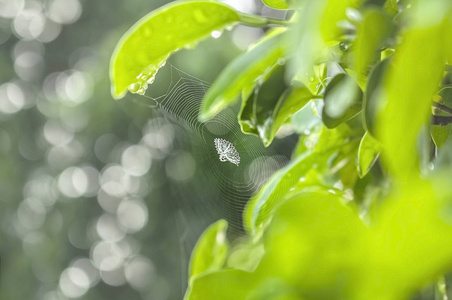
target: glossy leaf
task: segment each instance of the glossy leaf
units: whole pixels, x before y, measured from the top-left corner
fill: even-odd
[[[358,286],[360,279],[360,264],[365,268],[364,259],[365,251],[359,251],[362,244],[366,243],[366,228],[363,222],[359,219],[356,211],[350,206],[343,205],[343,199],[337,195],[324,191],[319,192],[301,192],[297,193],[278,208],[265,236],[265,246],[267,251],[257,271],[273,277],[280,278],[289,284],[307,299],[359,299],[353,297],[349,285]],[[365,299],[376,299],[374,298],[361,298]]]
[[[448,86],[441,89],[438,94],[439,98],[438,96],[437,102],[438,102],[445,105],[450,108],[452,108],[452,87],[450,86]]]
[[[303,8],[299,10],[292,25],[287,38],[288,42],[293,47],[292,51],[294,55],[290,62],[289,72],[291,76],[295,76],[296,79],[306,84],[311,81],[315,81],[313,66],[324,57],[326,56],[327,52],[324,47],[324,43],[320,31],[320,21],[323,11],[323,7],[325,0],[320,0],[318,1],[305,1]]]
[[[338,25],[340,21],[346,19],[346,10],[352,8],[357,8],[362,2],[362,0],[344,0],[340,1],[334,0],[326,0],[323,13],[321,17],[321,26],[320,24],[321,33],[325,42],[329,44],[335,41],[337,42],[342,34],[342,29]]]
[[[374,135],[375,133],[375,122],[376,116],[380,113],[384,105],[384,103],[381,96],[380,96],[383,91],[383,80],[387,69],[390,63],[390,59],[386,59],[377,64],[371,71],[367,82],[367,86],[364,94],[363,105],[363,123],[365,130],[369,132]]]
[[[247,98],[242,98],[242,105],[239,114],[239,122],[242,132],[255,135],[260,137],[264,145],[269,145],[269,140],[267,139],[271,136],[272,125],[274,121],[272,117],[273,113],[276,108],[277,104],[286,92],[288,86],[285,81],[285,66],[276,65],[270,72],[268,78],[263,82],[257,85],[256,86]],[[246,90],[242,96],[246,96]]]
[[[113,98],[118,99],[124,97],[128,89],[135,93],[144,93],[148,83],[152,82],[157,72],[164,64],[170,55],[182,48],[191,48],[200,41],[210,36],[212,31],[222,29],[238,22],[240,18],[239,14],[230,7],[221,3],[209,1],[177,1],[166,5],[146,15],[128,30],[119,41],[114,51],[110,64],[110,76]]]
[[[384,83],[385,93],[380,95],[380,101],[385,103],[384,109],[377,115],[376,138],[382,142],[384,149],[382,156],[387,168],[397,177],[402,180],[419,173],[419,157],[415,150],[420,129],[428,124],[430,120],[432,98],[435,94],[442,77],[446,60],[446,49],[442,49],[445,35],[445,23],[440,19],[431,19],[432,14],[444,15],[442,5],[433,5],[428,1],[418,1],[411,11],[413,19],[402,37],[402,41],[394,55],[392,63],[389,67]]]
[[[227,268],[232,268],[250,272],[254,272],[259,264],[265,252],[263,244],[260,240],[256,241],[250,238],[247,241],[239,244],[231,250],[228,259],[227,264]]]
[[[358,29],[358,34],[352,48],[354,53],[355,61],[355,69],[358,81],[364,84],[370,65],[379,59],[379,53],[377,50],[382,46],[384,41],[392,34],[392,24],[390,19],[385,12],[379,9],[373,8],[365,12],[363,20]]]
[[[280,278],[308,299],[385,299],[392,300],[407,299],[427,282],[431,282],[449,267],[452,260],[452,226],[449,208],[451,191],[433,188],[427,181],[412,181],[406,187],[393,192],[375,212],[375,221],[369,228],[360,220],[355,209],[351,206],[344,205],[344,199],[329,192],[302,192],[295,194],[278,208],[265,236],[266,254],[256,272],[259,276]]]
[[[392,15],[394,15],[398,13],[398,3],[397,5],[398,0],[386,0],[385,4],[384,5],[385,10]]]
[[[331,46],[339,44],[343,31],[338,25],[341,21],[346,19],[346,10],[352,8],[357,8],[363,0],[344,0],[340,1],[334,0],[319,0],[317,1],[305,1],[298,12],[299,14],[292,25],[289,42],[293,48],[294,57],[291,61],[289,73],[307,85],[306,80],[313,79],[313,66],[330,61],[331,61]]]
[[[262,2],[266,5],[272,8],[277,9],[288,9],[288,5],[286,1],[284,0],[263,0]]]
[[[450,124],[443,126],[435,125],[431,126],[430,131],[431,136],[433,141],[438,148],[441,147],[448,138],[452,132],[452,124]]]
[[[437,147],[441,147],[450,135],[452,130],[452,124],[445,125],[432,125],[430,129],[430,134],[434,143]],[[438,104],[447,108],[452,108],[452,87],[448,86],[440,90],[438,94],[434,97],[434,101]],[[436,107],[434,114],[438,116],[450,116],[450,114]]]
[[[451,190],[444,185],[447,176],[438,178],[432,178],[433,185],[429,182],[418,180],[405,182],[404,186],[394,192],[390,196],[378,210],[375,215],[375,225],[371,227],[368,247],[370,251],[369,264],[374,273],[366,275],[373,279],[368,281],[363,289],[364,294],[361,299],[365,299],[376,293],[380,293],[387,287],[392,287],[384,292],[388,295],[383,299],[406,299],[417,290],[424,286],[426,282],[433,282],[448,269],[452,260],[452,225],[450,217],[450,208]]]
[[[445,32],[445,47],[450,50],[446,51],[446,60],[448,64],[448,65],[452,65],[452,51],[449,49],[452,49],[452,30],[451,32],[450,30]],[[449,24],[445,26],[448,26],[450,29],[452,26],[452,17],[450,17],[446,20],[448,23]]]
[[[358,173],[360,178],[363,178],[369,171],[377,159],[380,153],[381,149],[381,145],[376,139],[371,136],[369,132],[366,132],[361,140],[359,147],[358,154]]]
[[[280,278],[273,277],[269,277],[262,281],[256,288],[248,297],[246,300],[305,300],[305,298],[300,295],[299,292],[286,282]]]
[[[321,123],[321,119],[314,110],[311,103],[309,103],[292,115],[291,120],[291,124],[297,134],[312,134],[311,130],[316,126],[317,126]]]
[[[243,100],[241,110],[239,114],[239,122],[244,133],[253,134],[259,136],[265,146],[270,145],[277,131],[283,123],[287,120],[298,110],[305,106],[313,96],[307,88],[302,83],[295,83],[291,86],[286,85],[285,81],[285,66],[277,65],[274,69],[268,79],[261,84],[255,87],[254,91],[248,98]]]
[[[203,273],[219,269],[224,265],[228,252],[228,243],[226,238],[227,222],[224,220],[220,220],[209,226],[203,233],[199,239],[193,251],[190,262],[189,269],[189,278],[193,279],[196,276]]]
[[[326,87],[324,98],[324,106],[322,112],[322,119],[325,125],[329,128],[333,128],[356,115],[361,110],[363,93],[359,87],[351,77],[345,74],[339,74],[333,78],[333,79]]]
[[[308,151],[313,149],[318,141],[319,137],[320,136],[324,126],[320,120],[320,125],[316,126],[313,126],[311,131],[310,134],[306,134],[300,135],[296,146],[292,154],[292,159]]]
[[[241,299],[245,299],[258,284],[261,279],[251,273],[240,270],[233,269],[229,269],[205,274],[194,279],[192,284],[188,289],[183,300],[200,300],[213,299],[222,300]]]
[[[286,166],[275,173],[259,191],[258,193],[251,198],[246,207],[244,213],[244,223],[247,230],[254,235],[258,235],[271,219],[276,208],[285,201],[285,195],[299,182],[305,181],[308,173],[317,170],[321,173],[329,166],[328,158],[335,153],[339,153],[340,149],[346,145],[353,145],[350,142],[350,130],[345,125],[332,130],[324,128],[320,137],[316,144],[313,148],[297,156]],[[305,186],[303,183],[300,187]]]
[[[268,75],[279,60],[283,59],[285,48],[282,37],[284,31],[278,31],[272,35],[232,61],[220,74],[208,91],[203,100],[199,117],[201,121],[206,121],[228,106],[236,102],[242,90],[247,89],[251,91],[261,78],[263,81]]]

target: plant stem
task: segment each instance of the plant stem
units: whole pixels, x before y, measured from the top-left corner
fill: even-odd
[[[439,116],[433,115],[432,123],[435,125],[439,125],[443,126],[452,123],[452,116]]]
[[[448,300],[448,298],[446,288],[446,284],[444,275],[442,275],[438,280],[436,283],[435,288],[435,300]]]
[[[283,26],[287,26],[290,24],[288,21],[279,19],[263,17],[261,16],[253,15],[249,14],[239,13],[240,18],[240,22],[244,24],[245,25],[255,27],[263,27],[271,25]]]
[[[444,105],[436,102],[433,102],[433,106],[438,109],[444,111],[442,112],[446,112],[452,115],[452,109],[447,106]]]

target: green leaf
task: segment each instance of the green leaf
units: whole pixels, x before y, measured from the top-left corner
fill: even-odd
[[[242,105],[238,117],[242,132],[255,135],[260,137],[265,146],[271,142],[269,139],[271,135],[272,127],[274,121],[272,117],[277,103],[280,101],[288,87],[285,81],[285,66],[275,65],[265,81],[258,84],[250,94],[249,97],[242,99]],[[242,95],[246,96],[247,92],[245,91]]]
[[[409,11],[411,19],[410,25],[406,28],[401,40],[402,41],[394,55],[386,77],[384,81],[384,94],[380,93],[379,100],[385,104],[384,109],[377,116],[376,138],[383,143],[382,160],[393,175],[402,180],[419,173],[419,155],[415,151],[420,129],[428,124],[430,120],[432,99],[436,92],[444,71],[444,67],[446,59],[446,50],[443,46],[445,39],[445,30],[449,30],[441,18],[445,16],[442,0],[428,1],[417,1]]]
[[[381,145],[376,139],[371,136],[369,132],[366,132],[361,140],[359,147],[358,154],[358,174],[361,179],[368,173],[380,154],[381,149]]]
[[[440,148],[444,143],[450,135],[452,130],[452,124],[449,124],[445,126],[432,125],[430,129],[430,133],[434,143],[435,143],[436,147]]]
[[[254,92],[248,98],[243,100],[241,109],[239,115],[239,122],[244,133],[253,134],[259,136],[265,146],[270,145],[277,131],[283,123],[293,115],[293,113],[305,106],[313,96],[307,88],[301,83],[294,82],[292,86],[285,85],[285,66],[281,66],[277,65],[272,72],[268,79],[261,84],[255,87]]]
[[[324,106],[322,112],[322,119],[324,123],[328,128],[332,128],[336,127],[345,121],[350,119],[354,116],[361,110],[363,93],[359,87],[351,77],[345,74],[339,74],[333,78],[326,88],[324,98]]]
[[[341,28],[338,25],[340,21],[346,19],[346,10],[352,8],[358,8],[362,1],[363,0],[344,0],[340,1],[336,0],[326,0],[323,13],[321,18],[320,25],[321,33],[325,42],[329,44],[334,41],[339,41],[340,37],[343,33]]]
[[[288,9],[288,5],[286,1],[282,0],[263,0],[262,2],[266,5],[272,8],[277,9]]]
[[[192,281],[194,277],[203,273],[220,269],[224,265],[228,251],[228,243],[226,237],[226,232],[228,224],[225,220],[220,220],[209,226],[203,233],[199,239],[193,251],[190,262],[189,269],[189,277]]]
[[[445,40],[446,38],[445,47],[450,50],[448,52],[447,50],[446,57],[447,63],[450,65],[452,65],[452,51],[449,49],[452,49],[452,31],[448,30],[450,31],[446,31],[446,35]],[[449,24],[445,26],[448,26],[450,29],[452,26],[452,17],[449,17],[447,21],[448,23]]]
[[[302,182],[297,188],[297,190],[306,186],[305,181],[311,182],[311,178],[308,173],[312,174],[317,172],[321,175],[329,166],[329,158],[335,153],[339,153],[344,146],[348,146],[355,147],[351,140],[351,131],[344,125],[332,130],[324,128],[319,139],[314,147],[295,157],[288,165],[274,173],[272,177],[267,182],[250,200],[247,205],[244,212],[244,224],[247,231],[254,235],[259,235],[268,224],[271,219],[276,208],[286,200],[285,196],[297,183]],[[341,160],[338,155],[336,159]],[[349,152],[348,148],[344,151]],[[334,163],[334,159],[331,163]]]
[[[433,179],[438,185],[435,189],[429,182],[417,180],[409,182],[402,188],[394,190],[389,197],[378,206],[373,223],[368,227],[361,221],[355,208],[346,204],[342,197],[326,191],[296,193],[278,208],[264,238],[266,253],[256,271],[257,275],[262,277],[264,283],[271,278],[279,278],[307,299],[385,299],[390,300],[409,299],[412,294],[429,282],[436,280],[438,276],[450,269],[452,258],[452,216],[450,212],[451,191],[443,187],[449,176]]]
[[[256,242],[250,238],[245,242],[239,244],[231,250],[228,259],[227,264],[227,268],[239,269],[245,271],[254,272],[260,262],[263,255],[264,255],[265,251],[263,244],[260,239]]]
[[[343,31],[338,25],[341,21],[346,19],[346,10],[350,8],[357,8],[363,0],[344,0],[340,1],[334,0],[319,0],[315,1],[303,1],[303,5],[300,8],[291,29],[289,42],[292,46],[294,55],[290,65],[289,73],[307,85],[306,80],[314,79],[313,75],[313,66],[332,61],[333,55],[331,55],[332,50],[331,46],[337,46],[342,38]]]
[[[110,75],[112,94],[115,99],[123,98],[129,88],[131,92],[143,94],[148,84],[152,82],[157,72],[164,64],[170,55],[182,48],[192,48],[200,41],[210,36],[212,31],[221,30],[238,22],[240,18],[239,14],[230,7],[221,3],[209,1],[177,1],[166,5],[146,15],[128,30],[122,37],[116,46],[110,62]]]
[[[450,116],[450,113],[444,111],[436,106],[441,105],[441,107],[452,108],[452,86],[447,86],[442,88],[434,98],[434,109],[435,107],[434,114],[436,116]],[[434,143],[435,143],[436,147],[441,147],[450,135],[452,128],[452,124],[448,124],[446,125],[432,125],[430,128],[430,134]]]
[[[246,300],[304,300],[305,298],[301,296],[297,290],[282,279],[275,277],[268,277],[259,284],[254,291],[250,294]]]
[[[229,269],[206,274],[195,278],[185,294],[184,300],[203,300],[210,299],[221,300],[242,299],[246,299],[252,290],[258,285],[260,278],[251,273],[249,273],[241,270]]]
[[[398,3],[397,5],[398,0],[386,0],[385,4],[384,5],[385,10],[389,13],[394,16],[395,15],[398,13]]]
[[[375,121],[376,117],[381,111],[384,105],[380,95],[383,91],[383,80],[390,62],[389,58],[378,63],[371,71],[367,82],[367,86],[365,90],[363,104],[363,123],[365,130],[369,132],[374,135],[375,133]]]
[[[445,105],[450,108],[452,108],[452,87],[450,86],[446,86],[439,91],[438,96],[439,94],[439,99],[435,99],[439,101],[436,102],[438,102]]]
[[[290,62],[289,74],[307,85],[307,82],[315,81],[313,66],[323,58],[327,56],[327,52],[324,46],[324,42],[320,32],[320,18],[322,17],[324,0],[320,1],[305,1],[303,7],[298,10],[298,14],[294,17],[295,21],[292,25],[288,34],[288,40],[294,49],[291,49],[294,55]]]
[[[246,89],[252,91],[259,80],[263,80],[267,77],[279,60],[283,59],[285,46],[282,40],[283,30],[278,30],[257,44],[248,51],[238,57],[229,64],[221,73],[210,88],[204,98],[202,104],[199,119],[205,121],[211,118],[219,112],[236,101],[242,90]]]
[[[312,134],[311,130],[316,126],[321,123],[321,119],[313,109],[313,104],[312,102],[306,105],[301,109],[292,115],[291,120],[292,128],[293,126],[295,132],[299,134]]]
[[[370,65],[379,59],[379,52],[376,51],[383,45],[383,43],[386,39],[391,36],[393,30],[391,20],[383,10],[375,8],[373,8],[366,11],[362,22],[358,28],[358,34],[352,48],[355,56],[355,69],[358,80],[362,86],[365,81],[366,77]]]
[[[284,196],[288,193],[292,186],[296,184],[298,180],[310,171],[318,160],[318,155],[313,154],[310,152],[306,152],[298,156],[287,166],[277,171],[248,203],[244,212],[244,220],[246,229],[253,235],[259,235],[271,219],[275,209],[280,203],[284,201]]]
[[[371,270],[367,276],[372,279],[363,286],[361,299],[368,299],[371,295],[385,290],[385,294],[392,296],[381,297],[381,299],[408,299],[410,295],[424,286],[428,282],[436,281],[439,276],[450,269],[452,258],[452,225],[450,212],[451,204],[451,189],[446,187],[450,176],[431,178],[431,182],[416,180],[407,182],[388,197],[378,209],[375,215],[375,222],[371,228],[368,243],[369,255],[367,267]]]
[[[360,272],[367,264],[363,258],[367,251],[361,251],[360,246],[366,243],[366,228],[364,224],[359,218],[356,211],[352,206],[344,205],[344,200],[339,196],[326,191],[318,192],[298,192],[278,208],[264,238],[266,253],[257,271],[271,277],[283,279],[307,299],[376,299],[374,298],[357,298],[351,297],[351,287],[357,287],[360,281]]]

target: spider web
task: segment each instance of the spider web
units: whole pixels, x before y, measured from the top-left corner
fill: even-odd
[[[243,209],[252,194],[279,168],[287,162],[290,149],[284,151],[278,150],[278,145],[265,148],[257,137],[242,133],[237,120],[239,105],[226,109],[212,119],[204,123],[197,121],[201,102],[211,84],[186,73],[172,65],[168,64],[166,75],[159,73],[164,82],[169,75],[171,84],[168,89],[162,96],[156,97],[149,95],[154,86],[159,84],[158,80],[151,86],[148,94],[143,96],[134,95],[127,97],[136,104],[152,109],[154,114],[159,114],[176,127],[179,134],[175,140],[174,148],[186,150],[192,154],[196,162],[197,172],[191,180],[202,183],[202,189],[195,190],[203,211],[201,217],[205,217],[211,213],[211,204],[220,205],[220,217],[225,218],[229,221],[230,233],[234,235],[242,233],[242,215]],[[240,165],[237,166],[229,162],[220,162],[214,143],[215,138],[221,138],[232,143],[240,156]],[[172,191],[190,197],[196,196],[184,191],[187,187],[178,186]],[[209,199],[213,193],[220,201]],[[158,123],[152,126],[161,126]],[[185,203],[190,201],[180,200]]]
[[[186,265],[192,249],[201,232],[211,223],[221,218],[225,219],[229,222],[228,235],[233,239],[243,235],[242,216],[245,205],[250,198],[274,172],[287,162],[294,144],[293,140],[274,143],[266,149],[257,137],[242,133],[237,118],[240,103],[223,111],[205,123],[198,122],[198,115],[202,99],[210,86],[210,83],[190,75],[168,63],[159,73],[156,80],[145,95],[129,95],[123,103],[125,109],[133,103],[138,107],[147,109],[152,115],[151,121],[146,125],[155,129],[164,126],[167,122],[173,126],[175,134],[172,151],[186,151],[192,155],[196,165],[196,172],[187,182],[171,185],[170,191],[174,199],[175,210],[178,211],[176,223],[180,229],[178,234],[181,251],[181,264]],[[228,161],[224,162],[220,161],[214,141],[217,137],[232,143],[240,156],[240,162],[238,166]],[[171,84],[162,96],[155,96],[163,86],[158,83],[169,81]],[[187,280],[183,280],[183,286]]]

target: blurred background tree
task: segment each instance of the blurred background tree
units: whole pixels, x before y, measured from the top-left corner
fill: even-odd
[[[109,88],[108,66],[112,51],[119,37],[140,17],[169,1],[115,0],[92,1],[74,0],[0,0],[0,191],[0,211],[1,299],[180,299],[185,291],[188,259],[192,248],[201,231],[221,214],[220,203],[215,200],[215,191],[206,190],[201,201],[196,188],[207,183],[196,181],[195,172],[203,166],[195,166],[192,171],[184,173],[177,167],[181,159],[190,159],[191,154],[177,146],[179,130],[143,103],[146,99],[133,96],[119,102],[112,101]],[[198,46],[196,51],[182,51],[171,60],[172,65],[197,78],[210,82],[230,60],[262,35],[261,29],[240,26],[231,31],[226,32],[213,43],[211,38]],[[278,16],[278,12],[272,11],[257,1],[224,1],[245,12]],[[152,86],[156,95],[165,94],[172,81]],[[201,210],[206,208],[206,199],[211,201],[206,213]]]

